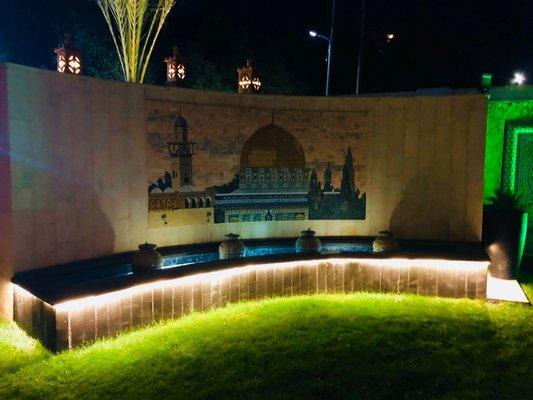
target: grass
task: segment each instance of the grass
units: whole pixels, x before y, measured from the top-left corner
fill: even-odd
[[[7,374],[15,372],[25,366],[39,361],[48,356],[48,352],[42,347],[40,343],[32,339],[15,325],[0,318],[0,379]]]
[[[73,351],[52,356],[21,333],[12,336],[13,326],[5,323],[0,326],[0,337],[3,343],[0,368],[0,399],[115,399],[119,398],[196,399],[312,399],[344,398],[357,399],[413,398],[434,399],[529,399],[533,390],[533,307],[507,304],[493,304],[477,301],[359,293],[347,295],[325,295],[276,299],[237,304],[203,314],[193,314],[178,321],[171,321],[135,331]]]

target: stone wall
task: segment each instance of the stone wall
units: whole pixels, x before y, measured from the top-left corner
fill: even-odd
[[[316,97],[250,96],[104,81],[7,64],[5,78],[7,82],[8,133],[0,136],[10,144],[10,195],[2,202],[2,216],[13,222],[13,235],[0,237],[0,246],[3,274],[29,269],[136,249],[138,243],[149,241],[161,246],[204,241],[219,241],[227,232],[238,232],[245,237],[287,236],[295,238],[300,230],[312,227],[320,235],[375,235],[379,230],[392,229],[402,238],[409,238],[476,241],[480,239],[481,227],[486,109],[486,99],[482,95],[350,97]],[[185,106],[192,112],[199,107],[213,111],[194,114],[195,128],[210,127],[211,114],[231,114],[232,122],[215,133],[239,146],[242,137],[234,138],[235,132],[249,132],[268,122],[273,113],[303,141],[309,140],[298,128],[298,118],[311,114],[317,131],[324,130],[325,135],[315,135],[305,145],[320,151],[331,151],[344,141],[333,137],[327,126],[339,114],[359,125],[350,132],[359,132],[364,137],[365,171],[360,178],[367,194],[366,220],[273,221],[269,223],[223,224],[203,224],[149,228],[147,183],[152,177],[147,114],[154,104],[166,104],[169,109]],[[209,159],[198,164],[200,174],[209,174]]]
[[[0,64],[0,316],[5,315],[10,316],[12,308],[12,301],[11,288],[8,283],[13,273],[12,242],[12,238],[11,229],[12,225],[11,216],[11,185],[10,168],[9,147],[10,149],[8,126],[7,87],[6,67]]]

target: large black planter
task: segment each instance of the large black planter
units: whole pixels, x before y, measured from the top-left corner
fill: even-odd
[[[527,229],[527,213],[518,212],[518,211],[485,210],[483,218],[483,242],[487,253],[491,262],[489,269],[491,276],[502,279],[515,279],[519,269],[522,256],[524,250],[525,236]]]

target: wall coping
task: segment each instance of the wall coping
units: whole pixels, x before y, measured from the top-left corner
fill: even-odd
[[[82,81],[102,82],[110,86],[120,86],[124,89],[143,90],[145,100],[175,102],[189,104],[196,104],[217,106],[244,107],[254,109],[269,109],[279,111],[313,111],[344,112],[367,112],[368,105],[377,101],[390,101],[392,107],[396,106],[401,107],[401,99],[417,97],[421,100],[448,97],[477,97],[481,99],[487,99],[486,93],[478,93],[471,89],[452,89],[442,92],[425,89],[415,92],[367,93],[358,95],[308,96],[274,95],[270,94],[252,95],[246,95],[235,93],[203,90],[165,86],[161,85],[145,84],[108,80],[88,76],[64,75],[65,79],[78,79]],[[57,72],[18,64],[4,63],[7,68],[53,76],[57,76]],[[358,109],[358,107],[365,107],[365,109]]]

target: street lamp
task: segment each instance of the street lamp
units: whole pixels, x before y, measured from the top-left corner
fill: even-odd
[[[526,77],[524,73],[520,72],[515,72],[513,77],[510,82],[512,84],[518,85],[519,86],[523,85],[526,81]]]
[[[329,38],[325,36],[320,34],[313,30],[309,31],[309,33],[310,37],[317,37],[325,40],[329,42],[330,40]]]
[[[326,40],[328,43],[327,68],[326,84],[325,95],[327,96],[329,95],[330,83],[331,66],[331,62],[332,54],[331,54],[333,42],[334,25],[335,13],[335,4],[336,0],[333,0],[332,7],[332,16],[330,32],[329,38],[313,30],[309,30],[309,35],[314,38],[317,37]]]

